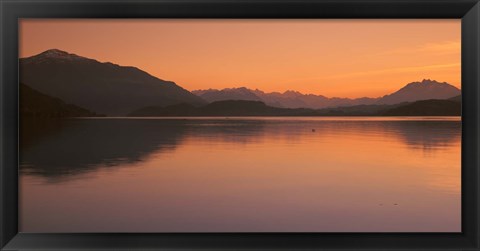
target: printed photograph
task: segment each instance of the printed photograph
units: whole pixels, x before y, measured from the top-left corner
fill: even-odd
[[[19,231],[37,233],[121,232],[164,233],[369,232],[373,233],[426,232],[461,232],[461,19],[361,19],[19,19]]]

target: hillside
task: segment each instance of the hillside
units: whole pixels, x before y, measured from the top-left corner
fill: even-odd
[[[92,111],[112,116],[124,115],[133,110],[147,106],[163,106],[184,103],[196,105],[206,104],[202,99],[177,85],[173,82],[159,79],[137,68],[128,66],[121,66],[111,63],[102,63],[98,61],[59,50],[53,49],[31,57],[20,59],[20,81],[45,94],[59,98],[67,103],[74,104]]]
[[[450,100],[458,102],[461,102],[462,100],[462,96],[460,95],[453,97],[448,100]]]
[[[224,101],[217,101],[201,107],[197,107],[190,105],[184,104],[162,107],[145,107],[132,112],[127,116],[136,117],[193,116],[291,116],[459,116],[461,110],[459,102],[448,100],[432,100],[418,101],[411,103],[405,103],[393,105],[363,105],[343,107],[319,109],[293,108],[281,108],[269,106],[262,102],[258,101],[230,100]]]
[[[315,111],[310,109],[299,109],[279,108],[268,106],[264,103],[259,101],[231,100],[224,101],[217,101],[201,107],[197,107],[185,104],[177,106],[157,107],[145,107],[132,112],[128,116],[136,117],[151,116],[311,116],[315,115]]]
[[[162,116],[197,116],[197,108],[193,105],[182,103],[184,104],[173,105],[164,107],[154,106],[150,106],[138,109],[126,115],[128,116],[137,117]]]
[[[61,100],[44,94],[33,89],[26,85],[21,83],[19,89],[20,93],[19,97],[20,101],[19,111],[21,117],[55,118],[62,117],[86,117],[99,116],[99,115],[86,109],[73,105],[67,104]]]
[[[423,100],[411,103],[385,111],[382,115],[387,116],[461,116],[461,103],[456,101],[448,100]]]

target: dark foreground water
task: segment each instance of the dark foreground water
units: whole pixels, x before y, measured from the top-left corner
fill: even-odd
[[[19,194],[20,206],[20,231],[27,232],[304,232],[457,232],[461,230],[460,156],[461,150],[461,118],[208,118],[144,119],[104,119],[76,119],[57,121],[22,120]]]

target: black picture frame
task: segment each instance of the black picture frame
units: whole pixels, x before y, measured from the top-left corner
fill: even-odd
[[[130,250],[227,249],[267,249],[298,250],[304,249],[321,250],[393,249],[398,250],[479,250],[480,233],[479,209],[479,177],[480,85],[480,3],[476,0],[256,0],[139,0],[0,0],[0,16],[1,20],[0,103],[0,244],[1,250],[85,250],[126,249]],[[462,150],[462,233],[191,233],[149,234],[143,233],[117,233],[47,234],[19,233],[17,225],[18,147],[18,22],[19,18],[350,18],[458,18],[462,20]]]

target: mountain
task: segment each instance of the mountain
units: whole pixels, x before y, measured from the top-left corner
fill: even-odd
[[[73,104],[93,111],[111,116],[122,116],[135,109],[147,106],[163,106],[184,103],[195,105],[201,105],[206,103],[204,100],[177,85],[173,82],[159,79],[137,68],[128,66],[121,66],[111,63],[104,63],[56,49],[52,49],[31,57],[20,59],[20,80],[27,85],[45,94],[59,98],[67,103]]]
[[[445,99],[460,95],[459,89],[445,82],[441,83],[434,80],[424,79],[423,81],[410,83],[396,92],[377,98],[370,98],[366,97],[354,99],[333,97],[329,98],[321,95],[305,94],[290,90],[282,93],[276,92],[267,93],[260,90],[253,90],[243,87],[237,88],[198,90],[190,92],[172,82],[159,79],[137,68],[128,66],[121,66],[111,63],[104,63],[56,49],[52,49],[31,57],[20,59],[20,81],[46,95],[58,98],[66,103],[82,107],[96,113],[112,116],[123,116],[132,111],[152,107],[156,108],[186,104],[193,106],[202,106],[211,102],[231,100],[259,101],[270,107],[298,109],[296,108],[321,109],[326,108],[379,105],[388,105],[432,99]],[[174,108],[170,107],[169,111],[177,109],[188,109],[183,106]],[[380,108],[372,106],[367,108],[375,110]]]
[[[198,107],[187,104],[182,104],[163,107],[148,106],[134,111],[127,116],[136,117],[193,116],[459,116],[461,113],[461,103],[456,101],[448,100],[429,100],[417,101],[410,103],[407,102],[393,105],[363,105],[318,109],[319,110],[304,108],[281,108],[269,106],[260,101],[232,100],[227,100],[223,101],[216,101],[204,106]]]
[[[379,99],[376,103],[379,104],[394,104],[404,102],[409,102],[421,100],[438,99],[447,99],[456,96],[460,95],[461,91],[457,88],[445,82],[441,83],[434,80],[425,79],[420,82],[413,82],[408,84],[404,87],[397,91],[391,94],[386,95]]]
[[[210,89],[206,90],[202,90],[192,91],[192,93],[211,103],[212,102],[226,100],[240,100],[257,101],[261,101],[261,98],[257,96],[254,92],[244,87],[238,88],[228,88],[220,90]]]
[[[394,105],[364,105],[346,106],[326,108],[317,110],[317,115],[320,116],[378,116],[393,108],[403,105],[404,104],[396,104]]]
[[[282,108],[302,108],[319,109],[327,107],[347,106],[363,104],[371,104],[375,103],[376,99],[370,98],[349,99],[347,98],[328,98],[321,95],[305,94],[295,91],[289,90],[282,93],[276,92],[267,93],[257,89],[253,90],[243,87],[238,88],[228,88],[220,90],[213,89],[203,90],[194,90],[192,92],[208,102],[211,102],[227,100],[238,100],[261,101],[270,106]]]
[[[164,107],[154,106],[150,106],[142,108],[135,110],[126,116],[137,117],[161,116],[197,116],[197,110],[195,106],[188,104],[184,103],[182,104],[177,104]]]
[[[199,114],[210,116],[301,116],[314,115],[312,110],[308,109],[300,109],[280,108],[268,106],[264,103],[260,101],[248,101],[236,100],[234,101],[230,100],[225,101],[219,101],[211,103],[203,107],[199,107]]]
[[[261,98],[261,100],[267,104],[275,107],[290,108],[307,108],[316,109],[320,108],[325,107],[325,103],[327,99],[323,96],[309,95],[305,95],[301,93],[296,91],[288,90],[283,93],[275,92],[270,93],[266,93],[257,89],[253,91],[257,96]]]
[[[456,101],[457,102],[461,102],[462,100],[462,96],[460,95],[452,97],[448,100]]]
[[[445,82],[441,83],[434,80],[425,79],[420,82],[413,82],[408,84],[404,87],[397,91],[379,98],[372,98],[366,97],[353,99],[336,97],[330,98],[321,95],[307,94],[303,94],[299,92],[290,90],[282,93],[278,92],[267,93],[257,89],[253,90],[244,87],[236,88],[230,88],[219,90],[212,89],[204,90],[196,90],[191,92],[209,102],[225,100],[240,100],[261,101],[270,106],[284,108],[303,108],[318,109],[334,107],[354,106],[361,105],[388,105],[421,100],[434,99],[446,99],[461,94],[459,89]]]
[[[19,108],[21,117],[55,118],[58,117],[87,117],[100,116],[95,113],[74,105],[68,104],[57,98],[52,97],[44,94],[25,85],[26,84],[21,83],[19,88],[20,96]]]
[[[132,112],[128,116],[136,117],[161,116],[313,116],[316,114],[314,110],[299,108],[301,109],[280,108],[268,106],[264,103],[260,101],[232,100],[227,100],[223,101],[216,101],[201,107],[197,107],[185,104],[176,106],[158,107],[145,107]]]
[[[422,101],[417,101],[399,107],[393,108],[383,113],[382,115],[389,116],[461,116],[461,102],[449,100],[420,100]]]

